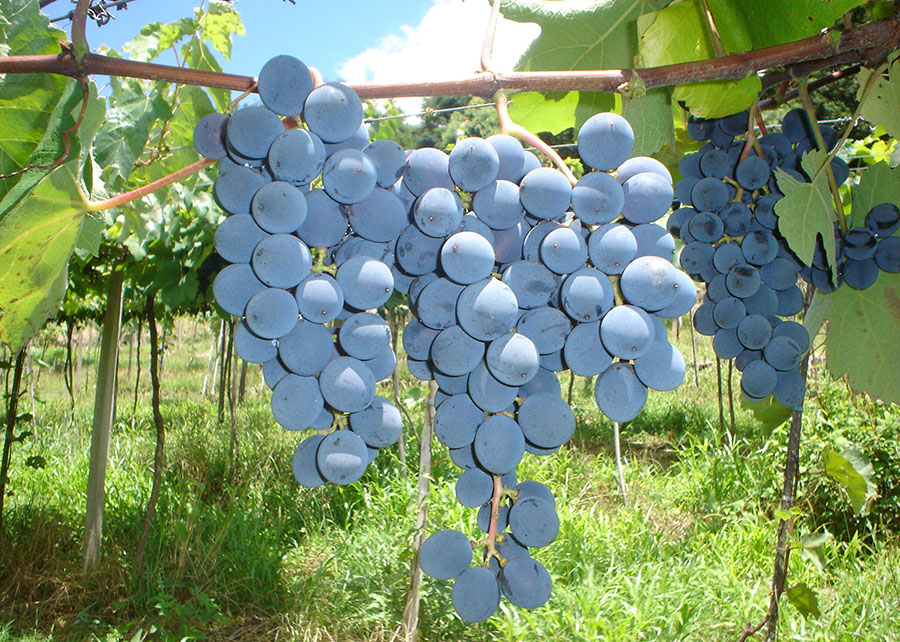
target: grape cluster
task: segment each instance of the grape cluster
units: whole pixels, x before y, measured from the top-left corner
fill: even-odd
[[[212,196],[228,215],[216,230],[215,249],[229,264],[217,274],[213,288],[216,301],[225,311],[243,318],[235,332],[234,349],[245,361],[262,364],[265,381],[272,390],[271,406],[274,418],[287,430],[315,429],[323,431],[305,439],[294,452],[293,469],[296,479],[305,486],[318,486],[327,481],[343,485],[359,480],[380,448],[395,443],[403,430],[400,412],[391,402],[376,395],[376,382],[390,377],[396,364],[388,323],[369,311],[383,305],[393,293],[393,277],[389,265],[359,252],[347,252],[329,266],[314,260],[314,249],[337,246],[349,232],[348,218],[373,189],[376,179],[372,163],[356,146],[367,141],[360,99],[343,85],[325,84],[314,89],[312,77],[303,63],[286,55],[269,60],[259,75],[259,93],[265,105],[242,108],[229,117],[215,112],[201,120],[195,129],[195,146],[207,158],[221,158]],[[302,114],[309,129],[287,129],[279,116]],[[332,430],[338,415],[345,416],[349,430]],[[379,232],[388,225],[386,215],[375,220]],[[310,190],[311,183],[321,177],[323,188]]]
[[[460,140],[446,158],[434,150],[412,151],[401,181],[413,193],[412,222],[396,243],[398,270],[414,276],[406,292],[415,315],[402,334],[409,368],[419,379],[438,381],[434,432],[462,471],[455,488],[459,503],[477,510],[477,524],[489,537],[478,545],[483,563],[472,566],[472,543],[463,532],[441,529],[426,540],[419,555],[424,572],[437,579],[455,579],[451,600],[458,614],[469,623],[484,620],[496,611],[501,595],[520,607],[537,608],[550,597],[550,574],[529,552],[552,543],[560,528],[553,494],[542,484],[531,480],[517,483],[516,468],[526,452],[538,456],[552,454],[575,433],[575,417],[561,393],[557,371],[595,377],[595,399],[602,412],[615,421],[629,421],[641,411],[649,389],[672,390],[682,382],[685,367],[682,356],[667,340],[663,319],[686,314],[696,301],[696,289],[688,276],[670,264],[675,248],[674,238],[655,222],[669,210],[674,195],[670,175],[663,165],[651,158],[630,158],[634,136],[626,120],[614,114],[598,114],[587,121],[578,135],[580,156],[593,169],[573,187],[559,171],[542,167],[517,141],[505,135]],[[435,216],[418,216],[424,196],[453,187],[471,194],[471,212],[465,215],[455,201],[453,225],[432,231]],[[425,152],[442,168],[428,181],[418,172],[418,155]],[[420,248],[431,245],[425,262]]]
[[[693,308],[697,294],[691,278],[672,264],[676,240],[656,222],[670,210],[674,192],[670,173],[657,160],[631,156],[635,140],[629,123],[616,114],[597,114],[579,132],[578,151],[590,171],[573,187],[563,173],[545,166],[508,135],[461,139],[449,154],[430,147],[406,151],[390,140],[369,141],[358,96],[343,84],[323,84],[315,88],[304,64],[286,55],[269,60],[258,78],[263,106],[242,108],[229,117],[214,113],[198,124],[194,140],[203,155],[222,159],[213,195],[228,214],[216,234],[216,251],[232,264],[220,271],[213,290],[224,310],[243,317],[234,342],[241,357],[263,365],[276,420],[286,428],[326,430],[305,439],[294,453],[294,475],[301,484],[351,483],[361,476],[377,449],[398,440],[402,425],[397,407],[375,395],[375,383],[391,374],[397,359],[390,349],[390,329],[376,312],[395,291],[405,294],[414,316],[401,336],[410,372],[419,379],[436,381],[434,432],[461,471],[455,488],[460,504],[477,510],[476,522],[488,536],[474,545],[462,531],[434,532],[421,547],[422,570],[436,579],[455,579],[451,599],[458,614],[469,623],[484,620],[496,611],[501,595],[520,607],[537,608],[550,597],[550,575],[529,551],[552,543],[560,529],[554,496],[542,483],[518,480],[516,470],[525,453],[549,456],[574,435],[576,417],[561,395],[558,371],[596,378],[594,396],[601,411],[614,421],[627,422],[641,411],[650,389],[673,390],[683,381],[685,366],[681,353],[669,343],[663,319],[679,317]],[[348,430],[330,429],[346,414]],[[473,567],[473,548],[480,549],[481,561]],[[307,127],[292,128],[300,116]]]
[[[794,254],[779,231],[775,206],[784,195],[779,191],[774,172],[778,167],[800,182],[810,182],[801,164],[802,155],[818,147],[811,122],[803,109],[794,109],[784,116],[781,133],[767,133],[758,139],[758,151],[742,138],[748,127],[748,112],[712,120],[690,119],[687,132],[693,139],[705,142],[698,152],[685,155],[678,164],[682,175],[674,193],[683,205],[668,218],[668,230],[685,243],[679,259],[683,268],[695,279],[707,285],[703,302],[694,315],[694,327],[702,334],[713,337],[713,347],[717,357],[734,360],[735,367],[742,372],[741,390],[751,401],[771,396],[791,408],[802,404],[805,388],[797,366],[810,347],[810,336],[801,324],[784,318],[797,315],[803,309],[803,293],[798,284],[798,276],[829,293],[842,282],[859,289],[873,285],[880,267],[887,271],[900,271],[900,238],[891,237],[900,220],[900,210],[889,204],[875,206],[866,218],[866,227],[853,228],[843,235],[835,222],[838,284],[834,284],[820,236],[812,267],[804,265]],[[838,185],[846,181],[850,172],[844,160],[835,156],[830,165]],[[820,128],[824,143],[831,148],[839,139],[832,127]]]
[[[865,225],[850,228],[843,235],[839,225],[835,223],[836,282],[828,263],[826,253],[819,237],[811,266],[802,266],[800,273],[801,278],[825,293],[831,293],[843,284],[858,290],[864,290],[875,284],[880,270],[891,273],[900,272],[900,237],[892,236],[900,227],[900,209],[892,203],[881,203],[873,207],[867,214],[864,220]]]

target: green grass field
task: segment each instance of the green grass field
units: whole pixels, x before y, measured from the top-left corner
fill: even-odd
[[[300,488],[291,475],[291,456],[302,435],[287,433],[272,420],[258,370],[250,368],[244,403],[237,408],[238,455],[229,471],[230,420],[217,425],[215,397],[201,395],[211,335],[207,327],[180,320],[182,341],[170,340],[163,375],[162,409],[168,432],[164,483],[143,571],[135,576],[133,560],[151,484],[154,441],[146,351],[136,413],[132,414],[134,371],[120,365],[118,415],[111,446],[101,568],[84,576],[80,563],[92,406],[92,383],[79,387],[73,416],[60,374],[49,365],[63,352],[47,335],[48,348],[34,347],[35,407],[34,436],[14,446],[0,561],[0,642],[58,640],[390,640],[399,626],[413,557],[418,440],[424,405],[414,390],[421,385],[404,372],[402,392],[416,426],[407,428],[408,471],[402,469],[395,447],[384,450],[362,480],[347,487]],[[420,615],[420,640],[736,641],[747,624],[759,622],[767,610],[788,426],[765,430],[735,399],[735,430],[730,436],[719,429],[715,364],[706,338],[698,337],[699,385],[694,381],[689,334],[685,328],[678,342],[689,364],[688,378],[678,392],[653,394],[642,416],[623,428],[627,508],[619,495],[610,422],[598,414],[585,379],[574,381],[573,405],[579,425],[574,440],[553,457],[523,459],[518,478],[542,480],[556,493],[562,525],[558,540],[535,554],[552,574],[555,589],[548,605],[532,612],[504,604],[495,618],[467,627],[451,610],[449,583],[424,579]],[[783,640],[896,642],[900,632],[900,409],[848,395],[842,382],[830,382],[821,365],[814,365],[804,417],[799,510],[793,537],[828,531],[820,569],[797,551],[790,559],[789,587],[803,582],[816,592],[821,616],[805,618],[784,599],[777,627]],[[856,447],[872,458],[880,494],[867,517],[855,516],[843,492],[823,473],[822,450]],[[427,530],[456,527],[475,537],[474,511],[458,506],[452,492],[457,472],[443,447],[436,443]],[[21,408],[31,410],[30,394],[24,394]],[[89,354],[84,371],[95,376]]]

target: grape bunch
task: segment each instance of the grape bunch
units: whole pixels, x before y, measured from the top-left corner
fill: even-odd
[[[436,579],[453,580],[452,603],[467,622],[483,621],[497,611],[501,595],[522,608],[538,608],[550,597],[550,574],[530,552],[553,542],[560,528],[553,493],[539,481],[518,481],[516,470],[526,453],[542,457],[556,451],[575,434],[575,415],[561,396],[558,372],[596,378],[594,396],[600,410],[613,421],[630,421],[643,409],[649,389],[674,390],[684,378],[684,358],[668,341],[664,320],[688,313],[698,298],[692,279],[672,264],[676,240],[657,222],[671,207],[674,192],[670,172],[655,159],[631,156],[635,136],[626,120],[615,114],[596,114],[579,130],[578,151],[590,171],[574,185],[508,135],[460,139],[449,154],[431,147],[407,151],[391,140],[369,141],[358,96],[345,85],[328,83],[315,87],[303,62],[281,55],[265,64],[258,83],[262,105],[205,117],[197,126],[195,141],[202,155],[222,159],[213,195],[227,215],[216,233],[216,250],[229,262],[214,283],[215,298],[228,313],[243,317],[234,341],[240,356],[263,365],[275,419],[287,429],[320,431],[302,441],[294,454],[294,476],[304,486],[357,481],[379,448],[397,441],[403,426],[397,407],[375,395],[375,382],[389,376],[396,365],[389,328],[378,313],[395,291],[406,295],[413,316],[401,335],[409,370],[417,379],[436,381],[434,433],[461,471],[455,493],[461,505],[477,510],[475,522],[487,536],[475,543],[461,531],[439,530],[426,539],[419,555],[423,571]]]
[[[382,306],[393,293],[393,276],[388,264],[357,252],[327,269],[313,253],[340,244],[349,230],[347,207],[359,208],[377,181],[372,164],[354,145],[360,136],[367,139],[359,98],[343,85],[325,84],[315,88],[307,66],[290,56],[278,56],[266,63],[259,76],[259,92],[264,104],[240,109],[229,117],[215,112],[199,121],[195,131],[195,146],[207,158],[221,158],[212,196],[227,215],[215,232],[215,249],[229,263],[216,277],[213,288],[216,301],[226,312],[243,318],[235,332],[234,348],[245,361],[262,364],[265,381],[272,390],[271,410],[276,421],[288,430],[325,430],[305,439],[296,450],[292,468],[299,483],[315,487],[329,481],[343,486],[359,479],[380,448],[394,443],[401,436],[402,422],[399,410],[389,401],[376,395],[376,383],[390,376],[396,364],[388,323],[369,310]],[[287,129],[279,115],[304,114],[309,129]],[[331,430],[340,414],[350,430]],[[378,218],[374,226],[382,230],[388,225],[387,216]],[[324,187],[310,190],[310,185],[319,178]]]
[[[870,209],[864,220],[865,225],[851,228],[842,234],[839,224],[835,224],[836,281],[829,266],[826,253],[819,236],[811,267],[803,265],[799,276],[822,292],[831,293],[844,284],[858,290],[864,290],[875,284],[880,271],[892,273],[900,272],[900,237],[892,236],[900,227],[900,209],[892,203],[881,203]]]
[[[879,269],[900,271],[900,238],[890,236],[898,227],[900,212],[891,204],[876,205],[866,218],[866,227],[853,228],[843,235],[835,222],[838,283],[834,284],[820,235],[812,266],[806,266],[796,257],[779,231],[775,207],[782,197],[774,173],[778,167],[800,182],[810,182],[801,164],[802,155],[818,147],[811,122],[804,109],[793,109],[784,116],[781,133],[766,133],[758,139],[760,154],[742,138],[748,131],[748,111],[714,120],[691,119],[688,125],[689,136],[704,143],[698,152],[685,155],[678,164],[682,177],[675,189],[676,197],[683,205],[668,218],[668,230],[685,244],[680,256],[681,266],[696,280],[706,284],[704,300],[693,316],[696,331],[713,338],[713,347],[717,357],[734,360],[735,367],[742,372],[741,389],[746,398],[758,401],[770,395],[789,408],[802,405],[805,386],[797,368],[810,346],[810,335],[802,325],[786,318],[796,316],[803,309],[803,293],[798,284],[798,276],[829,293],[843,282],[859,290],[873,285]],[[845,182],[850,172],[843,160],[835,156],[830,165],[838,185]],[[821,128],[822,139],[831,149],[839,139],[832,127]]]
[[[662,164],[650,158],[629,158],[635,142],[628,122],[614,114],[598,114],[587,121],[579,133],[579,155],[593,169],[573,187],[559,171],[544,167],[512,137],[463,138],[446,157],[435,150],[416,150],[410,154],[401,181],[413,194],[411,224],[400,236],[395,250],[399,272],[412,276],[407,296],[415,315],[402,333],[409,369],[418,379],[438,381],[434,433],[462,472],[456,483],[456,497],[463,506],[477,509],[476,522],[487,537],[474,545],[464,532],[446,529],[435,532],[423,543],[419,557],[424,572],[437,579],[454,581],[451,600],[457,613],[468,622],[482,621],[496,612],[502,595],[519,607],[535,608],[545,603],[551,592],[550,574],[530,552],[554,542],[560,525],[552,492],[538,481],[517,481],[516,468],[525,455],[549,456],[571,438],[575,430],[575,415],[561,396],[558,372],[597,377],[594,396],[600,410],[616,422],[632,420],[644,406],[649,389],[672,390],[683,381],[685,366],[682,356],[667,340],[663,319],[687,314],[697,299],[691,278],[670,264],[676,245],[671,235],[655,222],[669,211],[673,196],[671,176]],[[471,213],[464,214],[454,198],[453,223],[433,231],[434,214],[420,215],[430,194],[455,187],[471,194]],[[420,171],[420,154],[427,154],[440,169],[429,181]],[[479,554],[473,566],[473,546]]]

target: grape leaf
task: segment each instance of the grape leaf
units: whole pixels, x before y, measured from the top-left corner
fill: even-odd
[[[887,79],[883,76],[876,80],[867,94],[863,96],[865,88],[875,70],[864,69],[860,73],[857,100],[863,99],[860,107],[862,116],[871,123],[883,127],[889,135],[895,138],[900,138],[900,59],[895,57],[889,68]]]
[[[783,0],[754,0],[750,3],[743,0],[709,0],[710,9],[718,21],[722,5],[728,5],[729,9],[744,26],[752,40],[754,48],[762,48],[794,41],[815,35],[825,28],[830,26],[840,17],[855,7],[865,4],[866,0],[791,0],[787,3]]]
[[[55,314],[64,295],[67,281],[67,264],[82,226],[87,205],[81,192],[76,173],[79,162],[75,159],[58,167],[40,181],[27,198],[21,198],[8,209],[0,222],[0,281],[0,341],[16,352],[39,331],[47,319]],[[0,205],[0,212],[4,212],[4,206],[12,199],[8,197]]]
[[[778,401],[771,395],[759,401],[751,401],[741,393],[740,398],[740,405],[753,413],[754,417],[759,423],[765,434],[770,434],[774,429],[782,424],[790,418],[792,410]]]
[[[900,170],[890,168],[886,162],[881,161],[871,166],[863,172],[859,184],[853,187],[852,194],[852,206],[849,224],[852,227],[865,225],[865,218],[868,212],[876,205],[883,203],[892,203],[900,207]]]
[[[232,48],[233,35],[244,35],[246,32],[239,14],[230,3],[219,0],[211,0],[207,11],[200,20],[200,26],[204,39],[208,40],[216,50],[223,54],[226,60],[230,59]]]
[[[551,92],[547,93],[533,92],[522,92],[514,95],[509,108],[512,119],[530,131],[538,133],[546,131],[556,135],[569,128],[579,129],[584,122],[594,114],[612,109],[614,100],[611,94],[596,92]]]
[[[803,263],[811,266],[816,244],[816,237],[821,235],[829,266],[835,267],[835,245],[833,219],[833,206],[824,171],[813,183],[800,182],[779,167],[775,172],[779,190],[785,195],[775,204],[775,212],[778,218],[778,228],[792,250]],[[814,150],[803,155],[801,165],[808,176],[814,177],[828,156],[825,152]]]
[[[103,233],[106,228],[105,221],[99,216],[88,214],[84,218],[81,228],[77,237],[74,249],[82,255],[88,254],[95,256],[99,256],[100,246],[103,239]]]
[[[218,72],[223,72],[222,67],[214,55],[205,44],[197,39],[191,39],[187,44],[183,46],[181,52],[183,59],[190,68]],[[224,89],[208,88],[207,90],[214,102],[218,111],[226,112],[231,99],[229,91]]]
[[[115,105],[109,112],[95,140],[95,157],[102,168],[110,167],[112,174],[126,180],[131,173],[139,156],[144,150],[152,123],[168,108],[161,99],[159,93],[154,91],[148,96],[137,81],[129,80],[122,84],[120,89],[115,94]]]
[[[708,0],[708,5],[725,53],[736,53],[794,41],[814,35],[853,7],[863,4],[865,0],[797,0],[786,3],[782,0]],[[645,67],[715,58],[709,22],[699,0],[686,0],[668,6],[660,11],[643,16],[638,20],[638,32],[640,36],[640,61]],[[736,81],[728,80],[708,81],[679,85],[672,94],[676,101],[684,101],[694,115],[710,118],[728,115],[745,109],[754,101],[761,88],[759,78],[754,74]]]
[[[129,55],[132,60],[151,61],[170,48],[184,37],[194,34],[199,26],[196,20],[189,18],[183,18],[172,23],[165,23],[154,22],[144,26],[136,37],[122,46],[122,50]]]
[[[845,490],[856,514],[865,514],[877,496],[877,487],[872,480],[874,472],[870,461],[860,451],[853,449],[847,449],[840,453],[834,450],[826,449],[823,454],[825,472]]]
[[[816,593],[804,582],[799,583],[784,591],[784,593],[793,607],[805,618],[812,616],[817,617],[821,616]]]
[[[59,110],[61,102],[71,100],[73,95],[71,88],[74,81],[52,74],[5,74],[0,83],[0,121],[3,125],[0,135],[0,174],[14,173],[31,163],[49,164],[58,158],[63,148],[62,138],[59,134],[62,129],[48,126],[51,121],[62,116]],[[60,51],[59,40],[65,38],[65,32],[51,26],[47,17],[39,13],[37,3],[27,0],[0,0],[0,15],[5,19],[0,25],[0,42],[6,46],[10,55],[56,54]],[[22,177],[20,175],[0,180],[0,200],[4,197]],[[34,158],[40,146],[42,153]],[[48,128],[53,132],[48,140]]]
[[[829,533],[806,534],[801,536],[799,542],[800,556],[812,563],[821,573],[824,569],[824,563],[823,554],[821,548],[831,537]]]
[[[667,4],[668,0],[584,0],[576,2],[548,2],[540,0],[507,0],[500,6],[505,18],[520,22],[535,22],[541,27],[541,34],[532,43],[517,63],[517,69],[527,71],[550,70],[582,70],[632,67],[637,49],[636,20],[642,13]],[[532,131],[558,131],[574,125],[577,129],[590,114],[610,109],[610,97],[594,92],[573,92],[579,98],[569,97],[561,104],[558,94],[544,94],[544,106],[540,108],[537,97],[529,98],[526,104],[531,108],[524,123],[515,110],[512,117]],[[634,109],[629,119],[636,134],[636,148],[646,154],[653,153],[673,137],[670,111],[661,98],[647,100],[640,109]],[[650,93],[668,94],[668,90],[660,89]],[[513,110],[517,109],[518,94],[513,101]],[[561,127],[564,117],[570,118],[565,127]]]
[[[822,327],[824,323],[830,303],[830,294],[817,290],[813,295],[811,302],[803,317],[803,324],[811,338],[815,339]]]
[[[846,376],[849,386],[855,391],[863,391],[872,396],[889,402],[900,403],[900,379],[897,375],[897,365],[900,361],[900,344],[897,340],[897,329],[900,325],[900,275],[881,272],[874,285],[862,292],[844,285],[830,295],[826,315],[828,326],[826,342],[827,367],[834,377],[839,378]]]
[[[638,21],[640,60],[644,66],[656,66],[715,58],[715,53],[707,19],[698,0],[687,0],[670,6],[660,11],[642,16]],[[739,112],[752,104],[761,88],[761,82],[755,74],[746,78],[734,81],[730,80],[708,81],[682,84],[676,87],[673,94],[674,99],[685,103],[694,115],[709,118],[721,117]],[[746,31],[745,25],[731,12],[729,3],[722,2],[715,18],[724,50],[728,53],[753,49],[753,43]]]
[[[622,114],[631,125],[635,136],[635,145],[632,155],[652,155],[667,145],[675,145],[675,134],[671,115],[672,107],[668,91],[657,89],[652,89],[642,96],[623,99]]]

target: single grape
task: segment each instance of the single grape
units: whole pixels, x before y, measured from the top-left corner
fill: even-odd
[[[593,116],[584,123],[578,133],[577,142],[578,153],[586,164],[596,170],[607,171],[615,169],[629,158],[634,146],[634,133],[628,121],[615,113],[601,113]]]

